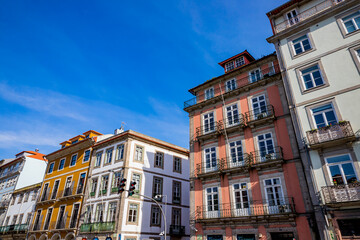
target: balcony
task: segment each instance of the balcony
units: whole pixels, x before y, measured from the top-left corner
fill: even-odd
[[[56,197],[55,199],[52,193],[51,195],[51,188],[49,187],[41,196],[40,200],[38,204],[41,205],[50,204],[56,202]]]
[[[245,114],[246,123],[250,128],[254,128],[255,126],[273,122],[275,119],[275,115],[274,108],[272,105],[268,105],[266,106],[262,106],[259,108],[253,110],[246,113]]]
[[[83,187],[81,186],[77,188],[74,188],[73,185],[70,187],[68,187],[63,190],[59,192],[58,197],[58,201],[63,201],[68,199],[72,199],[79,198],[83,196]]]
[[[88,233],[107,232],[113,232],[115,228],[115,222],[113,221],[111,222],[106,222],[88,223],[83,223],[80,227],[80,232],[83,233]]]
[[[340,145],[350,142],[355,141],[356,137],[352,129],[350,122],[346,121],[342,121],[337,124],[309,131],[306,133],[310,149],[315,149]]]
[[[222,121],[216,121],[218,122],[213,122],[207,125],[198,127],[197,126],[195,136],[197,140],[202,141],[213,138],[219,135],[223,134],[223,130],[224,130],[223,126],[224,126]]]
[[[176,238],[176,236],[180,237],[185,235],[185,226],[177,225],[170,225],[169,235],[171,236],[175,236]]]
[[[290,19],[284,21],[274,26],[275,32],[278,33],[298,24],[314,16],[331,8],[337,5],[342,2],[344,2],[344,0],[326,0],[322,2],[300,13],[296,16]]]
[[[8,200],[1,201],[0,204],[0,209],[4,209],[8,207],[10,203],[10,199],[6,199]]]
[[[196,166],[195,173],[195,177],[200,178],[204,178],[217,176],[222,173],[222,172],[224,169],[224,163],[225,163],[224,159],[215,159],[217,160],[207,164],[197,164]]]
[[[267,200],[244,203],[240,204],[233,203],[225,204],[221,204],[217,206],[197,206],[195,213],[192,217],[195,222],[210,223],[217,224],[221,221],[222,222],[239,222],[248,223],[263,222],[271,220],[275,222],[283,222],[294,221],[296,212],[294,203],[292,198],[285,198],[274,202],[274,201],[270,204],[265,202]]]
[[[256,76],[250,77],[246,74],[248,76],[237,79],[237,83],[229,89],[227,89],[224,84],[220,87],[218,83],[214,84],[214,94],[209,96],[209,95],[205,97],[205,94],[199,94],[200,90],[195,97],[189,100],[184,102],[184,109],[185,111],[189,108],[196,105],[200,107],[207,105],[213,102],[222,101],[222,96],[225,98],[237,95],[242,91],[244,92],[256,87],[260,85],[260,86],[266,84],[266,82],[272,79],[276,74],[280,73],[280,69],[278,64],[270,67],[262,68],[257,72]],[[256,66],[253,67],[256,68]]]
[[[231,133],[237,131],[242,130],[246,127],[245,124],[245,119],[243,114],[240,114],[226,118],[222,121],[219,121],[219,124],[222,124],[224,129],[226,129],[227,133]]]
[[[0,229],[0,234],[8,234],[23,233],[27,231],[28,229],[29,224],[17,224],[15,225],[1,226]]]
[[[357,183],[353,183],[345,185],[341,185],[327,186],[321,188],[322,194],[323,195],[325,204],[333,206],[337,206],[339,207],[345,205],[347,206],[352,205],[359,205],[360,203],[360,184],[358,181]]]

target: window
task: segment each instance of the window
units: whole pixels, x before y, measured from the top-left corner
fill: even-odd
[[[247,187],[247,183],[241,183],[233,185],[235,210],[235,215],[238,216],[247,216],[250,214],[249,210],[249,196]]]
[[[60,181],[61,180],[56,180],[54,184],[53,192],[51,198],[52,199],[56,199],[56,197]]]
[[[46,183],[44,186],[42,195],[41,200],[42,201],[49,200],[47,199],[48,195],[48,189],[49,183]]]
[[[267,107],[266,102],[265,95],[259,95],[261,96],[254,97],[251,99],[253,111],[254,116],[254,120],[260,119],[266,117],[267,115]]]
[[[92,179],[91,185],[91,189],[90,196],[94,196],[97,188],[98,178],[93,178],[95,179]]]
[[[44,230],[48,230],[52,214],[53,208],[49,208],[47,212],[47,213],[44,225]]]
[[[33,229],[34,231],[39,230],[40,230],[40,224],[41,224],[40,220],[41,210],[38,210],[37,213],[34,223]],[[28,218],[27,220],[29,224],[31,220],[31,213],[28,214]],[[6,223],[3,225],[5,226],[8,224]],[[8,217],[6,222],[8,222],[8,218],[10,217]]]
[[[25,194],[19,194],[18,204],[21,203],[22,203],[24,195]]]
[[[213,131],[215,130],[214,113],[212,112],[208,113],[203,115],[203,129],[204,133],[214,132]]]
[[[175,181],[173,181],[173,189],[172,193],[173,191],[172,198],[173,196],[172,202],[176,204],[180,204],[181,202],[181,182]]]
[[[230,167],[234,167],[243,166],[244,164],[244,162],[243,153],[241,140],[237,140],[239,141],[234,141],[229,143],[230,161]]]
[[[24,214],[20,214],[18,220],[18,224],[22,224],[22,222]]]
[[[15,195],[13,196],[12,197],[10,205],[14,205],[15,204],[16,196]]]
[[[31,193],[27,192],[26,192],[24,196],[24,202],[27,202],[29,198],[29,194]]]
[[[171,224],[175,226],[181,226],[181,209],[179,208],[172,208],[172,217]]]
[[[331,180],[334,185],[340,185],[347,184],[355,182],[357,182],[358,178],[357,178],[353,164],[353,162],[349,154],[344,154],[346,155],[342,155],[330,157],[326,158],[326,162],[327,162]]]
[[[261,80],[261,71],[260,69],[256,69],[249,72],[249,80],[252,84],[253,83],[257,81]]]
[[[122,160],[124,156],[124,144],[121,144],[117,146],[117,155],[116,160]]]
[[[6,219],[4,226],[8,226],[9,225],[10,217],[9,215]]]
[[[89,161],[90,157],[90,150],[87,150],[86,152],[85,150],[84,157],[83,161],[85,162]]]
[[[358,46],[355,46],[351,48],[350,47],[350,52],[352,56],[354,62],[357,68],[359,73],[360,73],[360,45],[356,45]]]
[[[98,204],[96,207],[95,218],[95,222],[100,223],[98,222],[103,222],[104,220],[104,205],[102,204]]]
[[[360,230],[359,226],[360,222],[360,219],[356,218],[352,218],[354,219],[337,219],[337,221],[341,234],[341,235],[343,238],[343,240],[345,236],[350,238],[347,239],[356,239],[355,235],[356,236],[360,236]]]
[[[58,170],[60,170],[64,169],[65,161],[67,159],[61,159],[59,165]]]
[[[291,11],[286,14],[287,19],[289,24],[292,25],[297,23],[298,21],[299,23],[299,18],[296,16],[298,15],[296,10],[295,9]]]
[[[335,124],[338,122],[337,119],[336,114],[331,103],[319,107],[313,108],[312,111],[313,117],[317,128],[325,127],[326,126]]]
[[[91,223],[92,217],[93,205],[88,205],[87,204],[86,209],[84,220],[84,223]]]
[[[232,104],[234,105],[227,106],[226,109],[226,118],[227,116],[226,123],[227,127],[233,126],[234,125],[239,124],[239,114],[237,104]]]
[[[142,162],[143,160],[143,154],[144,148],[141,146],[136,146],[135,151],[135,156],[134,160],[137,161]]]
[[[348,33],[351,33],[359,29],[360,27],[360,11],[358,11],[346,17],[342,18],[342,21],[346,29],[347,34]]]
[[[15,225],[17,221],[17,217],[19,216],[15,215],[14,215],[12,219],[12,221],[11,225]]]
[[[32,217],[32,213],[28,213],[27,216],[26,220],[26,224],[28,224],[29,225]]]
[[[272,179],[268,179],[264,180],[265,186],[265,190],[267,202],[268,202],[269,206],[277,206],[283,204],[284,202],[283,196],[281,183],[280,182],[280,178],[274,178]]]
[[[73,209],[71,218],[70,223],[70,228],[75,228],[76,226],[77,219],[79,211],[79,208],[80,204],[76,203],[78,204],[74,204],[73,207]]]
[[[116,171],[113,175],[113,183],[112,188],[115,189],[113,190],[117,192],[119,186],[120,186],[121,177],[121,173],[119,170],[117,173]]]
[[[131,223],[137,223],[138,208],[138,204],[130,203],[129,205],[128,218],[128,222]]]
[[[255,235],[256,234],[238,234],[236,240],[256,240]]]
[[[83,192],[84,185],[85,183],[86,173],[81,173],[80,175],[79,182],[77,190],[77,194],[82,194]]]
[[[273,140],[272,135],[271,133],[267,133],[265,134],[264,134],[257,136],[258,144],[260,155],[260,161],[263,162],[273,159],[275,156],[275,152]]]
[[[210,147],[212,148],[207,148],[204,150],[205,166],[205,171],[208,172],[217,170],[217,165],[216,152],[216,148],[214,147]]]
[[[301,70],[301,74],[303,81],[303,82],[305,89],[306,90],[319,86],[323,85],[324,83],[324,81],[320,70],[318,64],[315,65],[310,67],[303,70]]]
[[[158,206],[152,205],[151,210],[151,222],[150,226],[161,226],[161,215],[160,208]]]
[[[230,71],[234,69],[234,62],[232,61],[230,62],[229,62],[225,64],[225,68],[226,72]]]
[[[99,167],[101,165],[102,153],[103,152],[98,152],[96,155],[95,167]]]
[[[162,195],[163,185],[163,180],[162,178],[154,177],[153,180],[153,198],[158,195]],[[161,201],[160,199],[159,201]]]
[[[218,217],[219,205],[218,188],[216,187],[209,187],[211,188],[206,188],[206,205],[208,217],[211,218]]]
[[[77,154],[76,154],[72,156],[71,159],[70,166],[74,166],[76,164],[77,158]]]
[[[112,160],[112,158],[113,148],[109,149],[107,149],[106,152],[105,164],[110,164]]]
[[[244,57],[239,57],[241,58],[237,58],[235,61],[235,66],[236,68],[241,66],[245,64]]]
[[[116,214],[117,202],[111,202],[110,204],[109,202],[108,215],[108,221],[111,222],[115,222],[116,216]]]
[[[53,172],[54,165],[54,162],[50,163],[48,171],[48,175],[49,174]]]
[[[181,158],[177,157],[174,156],[173,161],[173,172],[181,173],[182,171],[182,163]]]
[[[73,186],[72,177],[67,177],[65,185],[64,193],[63,196],[68,196],[72,195]]]
[[[61,205],[59,210],[57,222],[56,227],[56,229],[61,229],[65,228],[65,226],[66,218],[64,217],[65,213],[65,205]]]
[[[206,100],[210,99],[214,97],[214,88],[208,88],[210,89],[206,89],[205,92],[205,100]]]
[[[226,81],[225,85],[226,91],[227,92],[231,91],[236,89],[237,85],[236,87],[236,79],[233,79]]]
[[[164,153],[160,152],[156,152],[154,162],[154,167],[156,167],[163,168],[164,166],[163,167],[164,161]]]
[[[36,200],[37,194],[38,194],[38,190],[36,190],[38,189],[34,190],[32,197],[31,201],[32,199],[32,201]]]
[[[109,175],[105,175],[103,176],[102,177],[101,186],[100,190],[100,194],[98,195],[106,195],[108,185]]]
[[[135,195],[137,193],[140,193],[141,185],[141,175],[139,174],[133,173],[132,177],[132,181],[136,182],[135,188],[134,191]]]
[[[294,51],[296,55],[302,53],[311,49],[312,49],[312,47],[310,43],[310,41],[307,34],[306,34],[302,36],[293,40],[292,43],[294,50]]]

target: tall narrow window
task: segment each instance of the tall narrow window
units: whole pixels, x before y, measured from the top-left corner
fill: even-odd
[[[51,163],[50,163],[48,171],[48,174],[52,173],[54,168],[54,162],[53,162]]]
[[[151,226],[161,226],[161,215],[160,208],[158,206],[152,205],[151,210]]]
[[[33,230],[36,231],[36,230],[40,230],[40,222],[41,224],[40,218],[41,214],[41,210],[39,210],[38,209],[37,214],[35,218]],[[28,224],[30,223],[31,217],[31,213],[29,213],[28,216]],[[9,217],[7,217],[6,221],[8,222]],[[5,226],[8,224],[5,222],[4,226]]]
[[[358,181],[358,178],[355,172],[352,159],[351,159],[349,154],[344,154],[346,155],[342,155],[331,157],[326,158],[326,162],[327,162],[330,173],[331,180],[334,185],[341,185],[346,184],[353,183]]]
[[[96,155],[95,167],[99,167],[101,165],[102,153],[103,152],[98,152]]]
[[[259,95],[261,96],[254,97],[251,99],[252,105],[253,110],[254,120],[260,119],[267,116],[267,109],[265,95]]]
[[[22,222],[24,214],[20,214],[18,220],[18,224],[22,224]]]
[[[117,171],[119,172],[115,172],[113,175],[113,179],[112,192],[117,192],[118,190],[119,184],[120,186],[121,176],[121,171]]]
[[[111,202],[110,204],[109,202],[108,215],[108,221],[111,222],[115,222],[116,218],[116,214],[117,202]]]
[[[226,81],[225,85],[226,87],[226,92],[228,92],[236,89],[237,85],[236,87],[236,79],[233,79]]]
[[[85,162],[89,161],[90,157],[90,150],[86,150],[84,154],[84,160],[83,161]]]
[[[238,141],[231,142],[229,143],[230,159],[230,166],[233,167],[243,166],[244,164],[243,152],[242,148],[242,144],[240,140]]]
[[[64,169],[65,161],[67,159],[63,158],[65,159],[61,159],[59,165],[58,170],[60,170]]]
[[[60,207],[57,221],[56,228],[57,229],[61,229],[65,228],[65,224],[66,218],[64,217],[65,213],[65,205],[61,206]]]
[[[11,225],[15,225],[17,221],[17,217],[19,216],[15,215],[14,214]]]
[[[206,172],[208,172],[217,170],[217,164],[216,153],[216,149],[215,147],[211,147],[204,150],[205,164],[205,168]]]
[[[260,135],[256,138],[258,138],[258,143],[260,155],[260,160],[263,161],[267,161],[272,159],[275,157],[274,154],[275,152],[274,145],[271,133],[267,133],[265,134]]]
[[[285,200],[284,200],[280,178],[271,178],[273,179],[268,179],[264,180],[265,186],[265,191],[268,205],[269,205],[268,209],[269,213],[273,213],[271,214],[277,213],[281,210],[285,210],[285,208],[283,209],[283,206],[280,206],[285,204]]]
[[[324,81],[320,70],[318,64],[314,65],[301,71],[301,73],[304,84],[306,90],[309,89],[319,86],[323,85],[324,83]]]
[[[74,166],[76,164],[77,158],[77,154],[76,154],[72,156],[71,159],[70,166]]]
[[[153,198],[154,198],[158,195],[162,195],[163,187],[163,180],[162,178],[154,177],[153,180]],[[159,199],[158,197],[157,199]],[[160,200],[161,202],[161,199]]]
[[[296,10],[295,9],[291,11],[286,14],[288,21],[289,25],[291,25],[295,24],[299,22],[299,19],[297,15],[298,15]]]
[[[181,158],[177,157],[174,157],[173,162],[173,172],[181,173],[182,171]]]
[[[95,193],[97,189],[98,179],[99,178],[96,178],[92,179],[91,185],[91,189],[90,196],[95,196]]]
[[[216,187],[209,187],[211,188],[206,188],[206,197],[207,213],[207,217],[210,218],[217,218],[219,215],[218,210],[219,212],[219,205],[218,188]]]
[[[136,182],[134,193],[138,193],[136,194],[140,193],[141,185],[141,175],[139,174],[134,173],[132,176],[132,181]]]
[[[68,177],[66,180],[64,192],[64,195],[62,196],[68,196],[72,195],[72,189],[73,185],[72,181],[72,177]]]
[[[81,173],[80,176],[79,182],[77,190],[77,194],[82,194],[83,192],[85,181],[86,173]]]
[[[84,223],[91,223],[92,217],[93,205],[87,205],[86,208],[84,220]]]
[[[329,104],[323,105],[323,106],[312,109],[312,111],[315,122],[317,128],[321,128],[326,126],[335,124],[337,123],[337,119],[336,114],[331,103]]]
[[[112,160],[113,148],[109,149],[107,149],[106,152],[105,164],[110,164]]]
[[[154,165],[156,167],[163,168],[164,160],[164,153],[160,152],[156,152],[155,154]]]
[[[226,109],[226,114],[227,118],[226,123],[227,127],[239,124],[239,115],[238,108],[237,104],[232,104],[234,105],[227,106]]]
[[[54,208],[49,208],[47,212],[47,213],[44,225],[44,230],[48,230],[49,228],[50,220],[52,215],[53,209]]]
[[[45,201],[49,199],[47,199],[48,197],[48,191],[49,183],[45,183],[42,194],[41,201]]]
[[[121,144],[117,146],[116,160],[122,160],[124,156],[124,144]]]
[[[247,184],[245,183],[241,183],[239,184],[234,184],[233,186],[235,202],[235,212],[236,216],[248,216],[250,212],[249,211],[249,199],[248,195]]]
[[[70,223],[70,228],[74,228],[76,227],[77,217],[78,219],[79,208],[80,204],[74,204],[73,206],[73,210]]]
[[[175,181],[173,181],[173,203],[178,204],[182,203],[181,202],[181,182]]]
[[[26,220],[26,224],[29,225],[31,221],[32,215],[32,213],[28,213],[27,216]],[[35,229],[36,224],[36,220],[34,226]]]
[[[130,203],[129,205],[128,218],[128,222],[131,223],[137,223],[138,208],[138,204],[136,204]]]
[[[106,195],[107,191],[108,183],[109,179],[109,175],[105,175],[101,177],[103,178],[102,179],[100,193],[99,195]]]
[[[207,133],[212,132],[215,130],[214,113],[212,112],[208,113],[203,115],[203,133]]]
[[[95,220],[97,223],[105,221],[104,220],[104,205],[102,204],[98,204],[96,208],[95,219]]]
[[[206,89],[205,92],[205,100],[206,100],[210,99],[214,97],[214,88],[208,88],[210,89]]]
[[[24,195],[25,194],[19,194],[18,204],[22,203]]]
[[[29,198],[29,194],[31,193],[27,192],[24,194],[24,202],[27,202]]]
[[[56,180],[54,184],[54,186],[52,194],[51,199],[56,199],[56,197],[60,181],[61,180]]]
[[[172,208],[172,218],[171,222],[173,226],[174,224],[175,228],[177,226],[181,226],[181,209],[179,208]]]
[[[142,162],[143,160],[143,152],[144,150],[142,146],[136,146],[135,151],[135,155],[134,160],[137,161]]]

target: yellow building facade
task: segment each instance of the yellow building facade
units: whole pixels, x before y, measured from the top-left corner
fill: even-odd
[[[78,226],[78,221],[82,206],[89,168],[92,147],[101,134],[95,131],[91,130],[61,143],[61,149],[47,155],[48,164],[35,210],[31,228],[29,230],[28,239],[31,240],[58,240],[63,239],[70,240],[75,239],[76,233]]]

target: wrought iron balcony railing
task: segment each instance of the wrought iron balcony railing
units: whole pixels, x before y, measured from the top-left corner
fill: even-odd
[[[307,137],[310,147],[315,147],[325,145],[336,140],[341,140],[354,139],[355,135],[352,129],[351,125],[349,121],[343,121],[333,125],[329,126],[318,129],[307,131]]]
[[[244,127],[245,125],[245,119],[243,114],[239,114],[234,116],[229,117],[229,116],[223,120],[219,121],[219,124],[222,124],[225,128],[229,128],[233,127],[238,126]]]
[[[262,120],[270,118],[275,116],[274,108],[272,105],[268,105],[266,106],[262,106],[258,108],[252,110],[246,113],[245,112],[245,117],[247,125],[249,125],[250,122],[253,122]]]
[[[169,234],[173,236],[181,236],[185,235],[185,226],[177,225],[170,225],[170,227]]]
[[[195,213],[193,217],[195,221],[210,219],[226,219],[247,218],[251,216],[279,215],[284,214],[292,214],[296,213],[293,198],[285,198],[281,199],[275,200],[268,202],[266,200],[262,201],[265,203],[257,202],[249,202],[235,203],[221,204],[209,206],[197,206]]]
[[[196,128],[196,137],[198,138],[203,136],[206,135],[214,133],[219,133],[223,131],[223,126],[222,122],[219,121],[213,122],[206,125],[202,125],[202,126]]]
[[[115,222],[113,221],[111,222],[106,222],[88,223],[83,223],[80,227],[80,231],[81,233],[96,232],[109,232],[114,231],[115,227]]]
[[[28,226],[30,225],[26,224],[14,224],[16,225],[1,226],[0,229],[0,234],[8,234],[15,233],[24,232],[28,230]]]
[[[231,86],[232,87],[227,87],[223,84],[220,88],[219,84],[214,84],[213,90],[214,88],[213,94],[209,95],[201,94],[197,93],[197,96],[191,99],[184,102],[184,108],[187,108],[197,104],[217,97],[223,94],[225,95],[230,93],[238,89],[245,87],[249,87],[255,83],[259,81],[270,77],[280,72],[280,69],[278,63],[273,66],[263,68],[262,69],[257,71],[255,75],[247,74],[243,77],[239,79],[236,80],[236,84]]]
[[[224,159],[217,159],[208,163],[198,164],[196,165],[195,174],[195,175],[199,177],[200,176],[203,174],[211,173],[215,173],[223,170],[224,168]]]
[[[254,151],[247,154],[247,161],[253,166],[257,164],[267,163],[273,161],[283,159],[283,154],[282,147],[278,146],[271,148],[262,150]]]
[[[82,195],[83,193],[83,187],[81,186],[77,188],[75,188],[72,186],[70,187],[68,187],[61,191],[59,191],[58,196],[59,200],[68,198],[73,197],[78,197]]]
[[[7,208],[8,207],[10,203],[10,199],[7,199],[0,202],[0,209],[3,208]]]
[[[274,26],[276,34],[287,29],[307,19],[324,11],[333,7],[341,2],[346,1],[344,0],[326,0],[322,2],[300,13],[294,17],[277,24]]]
[[[360,201],[360,184],[358,181],[357,183],[353,183],[345,185],[341,185],[327,186],[321,188],[322,194],[324,198],[325,204],[330,204],[345,203],[349,202]]]

